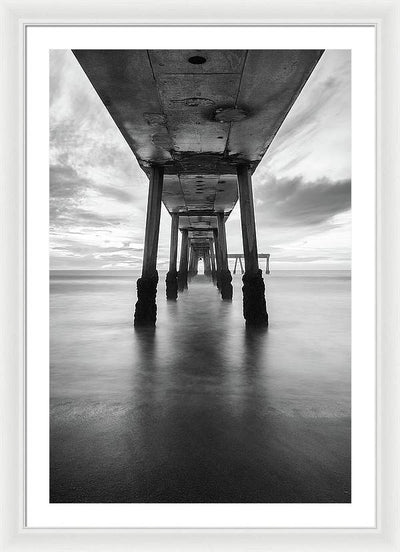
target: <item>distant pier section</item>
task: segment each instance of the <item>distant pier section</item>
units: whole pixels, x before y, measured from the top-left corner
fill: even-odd
[[[233,274],[236,274],[238,262],[240,266],[241,274],[244,274],[244,270],[242,262],[242,259],[244,259],[244,255],[240,253],[238,254],[228,254],[228,259],[235,259]],[[262,253],[258,253],[258,259],[266,259],[265,270],[265,272],[268,276],[270,273],[270,254]]]

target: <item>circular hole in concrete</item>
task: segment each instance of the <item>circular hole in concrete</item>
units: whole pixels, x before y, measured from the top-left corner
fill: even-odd
[[[189,58],[188,59],[189,63],[197,65],[202,64],[203,64],[207,61],[205,57],[196,55],[197,56],[192,56]]]

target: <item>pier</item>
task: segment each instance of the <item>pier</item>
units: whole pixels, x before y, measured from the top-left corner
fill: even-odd
[[[244,274],[244,270],[242,262],[244,255],[240,253],[238,254],[234,253],[236,254],[228,254],[228,259],[230,258],[235,259],[235,263],[234,267],[233,274],[236,274],[237,267],[238,263],[239,262],[241,273],[242,274]],[[267,275],[270,274],[270,254],[263,254],[259,253],[258,255],[258,259],[266,259],[265,272]]]
[[[244,254],[233,255],[243,271],[242,257],[244,261],[243,286],[243,313],[247,325],[268,325],[268,317],[264,282],[258,258],[266,258],[266,272],[269,273],[269,254],[258,254],[252,183],[252,176],[321,56],[321,50],[73,50],[74,54],[149,179],[142,273],[137,283],[137,298],[134,320],[136,326],[155,325],[157,316],[156,300],[158,279],[156,267],[161,207],[163,202],[171,216],[170,255],[166,284],[167,300],[175,301],[197,272],[199,259],[204,260],[205,274],[216,283],[224,301],[232,300],[232,276],[230,270],[225,222],[239,200]],[[181,231],[181,247],[178,264],[178,239]]]

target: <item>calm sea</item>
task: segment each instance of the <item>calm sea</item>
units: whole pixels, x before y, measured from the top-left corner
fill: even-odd
[[[276,271],[265,278],[270,322],[269,330],[247,331],[242,316],[241,275],[234,276],[234,297],[232,303],[222,302],[215,287],[201,275],[193,280],[175,303],[165,300],[165,274],[159,274],[157,326],[155,330],[135,330],[132,324],[138,274],[128,271],[58,271],[51,273],[51,379],[51,501],[61,502],[349,502],[351,498],[350,465],[350,338],[350,273],[346,271]]]

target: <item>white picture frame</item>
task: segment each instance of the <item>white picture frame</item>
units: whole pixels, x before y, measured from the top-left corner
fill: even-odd
[[[397,35],[400,30],[400,16],[395,2],[366,1],[361,6],[352,2],[314,1],[305,5],[292,1],[248,4],[220,1],[216,4],[186,6],[177,0],[162,3],[149,2],[144,5],[130,4],[116,6],[103,2],[92,2],[74,5],[63,0],[54,5],[25,1],[16,4],[11,1],[1,1],[2,64],[0,77],[3,118],[5,123],[1,132],[1,151],[4,160],[2,195],[2,254],[4,267],[1,276],[3,342],[1,407],[4,411],[1,417],[3,441],[0,470],[2,510],[1,536],[4,550],[55,550],[65,548],[79,551],[94,547],[100,550],[133,548],[139,550],[202,550],[206,549],[231,550],[340,550],[398,550],[400,546],[400,526],[398,510],[400,487],[397,467],[399,458],[398,383],[396,376],[396,362],[399,352],[396,336],[399,301],[396,291],[400,265],[393,243],[398,227],[396,213],[399,203],[399,193],[396,188],[399,115],[397,108],[400,82],[396,56]],[[24,220],[24,166],[23,58],[22,43],[24,25],[30,22],[46,25],[58,23],[68,24],[121,22],[133,24],[256,24],[375,25],[378,33],[377,103],[378,107],[378,231],[377,235],[378,313],[378,376],[377,380],[378,402],[378,524],[376,529],[296,530],[187,530],[27,529],[23,527],[24,481],[23,441],[25,432],[24,407]]]

